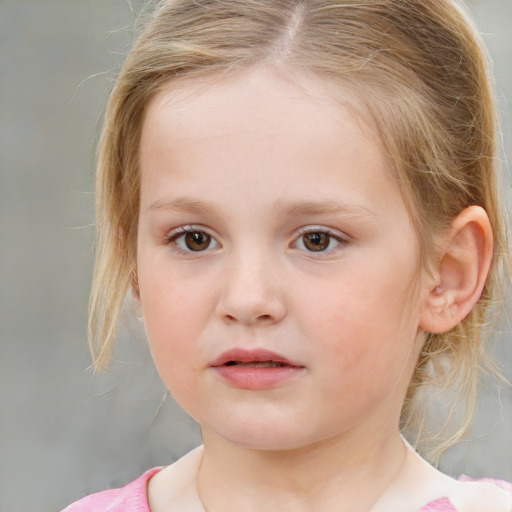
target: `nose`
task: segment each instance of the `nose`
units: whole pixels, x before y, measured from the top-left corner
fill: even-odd
[[[226,263],[223,286],[219,298],[217,308],[217,316],[227,323],[238,323],[248,325],[262,324],[264,325],[277,323],[285,317],[287,312],[284,296],[284,289],[281,285],[282,271],[269,263],[268,259],[258,257],[253,254],[251,257],[239,257]]]

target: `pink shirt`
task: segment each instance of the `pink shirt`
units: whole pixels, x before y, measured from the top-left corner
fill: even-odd
[[[103,491],[83,498],[65,508],[62,512],[151,512],[148,504],[147,489],[147,485],[150,478],[163,468],[155,468],[146,472],[136,480],[121,488]],[[442,498],[429,503],[422,508],[417,512],[458,512],[448,498]],[[506,490],[512,494],[512,484],[504,481],[488,479],[483,479],[479,481],[492,482]],[[470,478],[464,476],[460,479],[466,481],[471,481]]]

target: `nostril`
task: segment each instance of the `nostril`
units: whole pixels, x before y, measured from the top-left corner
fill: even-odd
[[[228,324],[235,324],[239,323],[247,325],[257,324],[268,325],[278,322],[286,315],[286,309],[284,303],[280,298],[271,296],[267,298],[257,296],[228,294],[219,299],[216,310],[216,315],[224,322]]]
[[[236,323],[240,321],[250,324],[256,323],[260,323],[260,322],[264,323],[273,322],[273,316],[269,314],[259,315],[255,317],[251,320],[242,318],[242,317],[238,318],[236,315],[227,314],[223,316],[226,322],[232,323]]]

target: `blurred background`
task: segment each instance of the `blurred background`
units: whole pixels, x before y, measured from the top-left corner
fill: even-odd
[[[197,426],[168,397],[152,365],[140,324],[135,318],[122,327],[113,366],[107,373],[93,374],[86,343],[86,313],[93,255],[93,183],[94,157],[103,109],[116,72],[133,39],[133,25],[142,8],[142,1],[112,0],[0,0],[0,451],[0,512],[51,512],[88,493],[108,487],[122,485],[150,467],[168,464],[200,442]],[[485,379],[471,440],[448,453],[440,466],[450,474],[488,475],[512,480],[512,390],[500,381]],[[468,4],[493,56],[504,128],[504,162],[512,156],[512,0],[471,0]],[[512,379],[512,335],[507,320],[495,337],[496,356]]]

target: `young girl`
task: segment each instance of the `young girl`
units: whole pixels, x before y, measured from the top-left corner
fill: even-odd
[[[90,339],[97,367],[108,363],[123,300],[130,289],[139,303],[155,363],[169,391],[202,428],[203,445],[168,467],[152,469],[126,487],[89,496],[68,507],[65,511],[215,512],[224,511],[363,512],[511,512],[512,487],[506,482],[455,480],[440,473],[421,458],[401,436],[403,430],[421,437],[425,418],[423,390],[438,384],[470,417],[476,394],[476,376],[483,357],[482,332],[508,272],[506,226],[497,189],[495,109],[481,41],[459,5],[452,0],[166,0],[156,10],[129,55],[110,99],[100,146],[97,185],[98,248],[91,302]],[[441,448],[462,436],[468,421],[459,428],[438,438]]]

